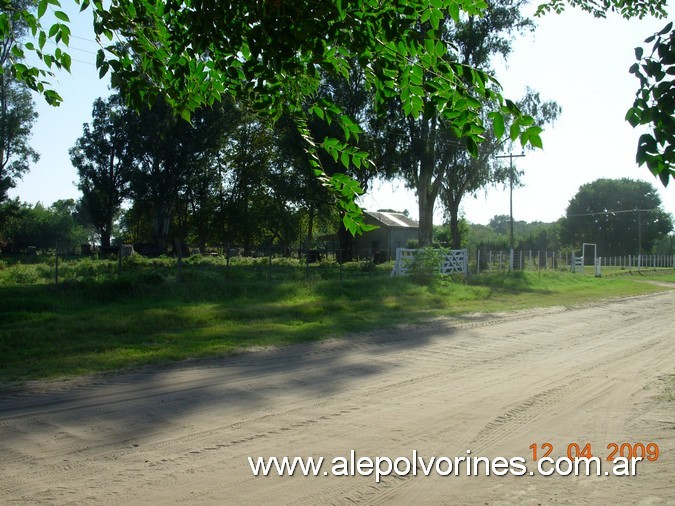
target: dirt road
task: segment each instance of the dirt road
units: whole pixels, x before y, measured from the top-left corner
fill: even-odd
[[[20,392],[0,392],[0,503],[12,504],[476,504],[675,504],[675,291],[569,308],[553,308],[498,315],[477,315],[316,344],[261,351],[223,359],[66,382],[37,383]],[[349,458],[352,449],[356,457],[413,457],[413,451],[427,463],[431,457],[483,456],[492,459],[521,457],[527,461],[527,475],[483,476],[455,476],[391,475],[376,483],[374,476],[330,476],[333,457]],[[536,470],[531,445],[544,452],[546,442],[553,446],[551,457],[565,456],[569,445],[590,443],[594,455],[601,457],[603,476],[530,476]],[[318,477],[254,477],[248,457],[314,456],[327,459]],[[613,466],[605,460],[613,445],[657,443],[661,452],[657,461],[637,463],[637,476],[604,476]]]

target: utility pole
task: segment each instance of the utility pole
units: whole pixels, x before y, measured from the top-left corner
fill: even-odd
[[[510,218],[510,249],[513,250],[514,248],[514,231],[513,208],[513,181],[514,177],[513,164],[513,158],[525,157],[524,152],[518,155],[514,155],[511,151],[508,155],[497,155],[496,158],[509,158],[510,163],[509,176],[509,185],[510,191],[509,196]]]

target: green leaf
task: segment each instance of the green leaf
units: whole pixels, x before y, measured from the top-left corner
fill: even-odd
[[[673,26],[673,22],[670,22],[657,34],[661,36],[666,34],[671,31],[671,30]]]
[[[438,30],[440,25],[440,22],[442,18],[442,14],[439,10],[435,9],[433,9],[430,13],[430,21],[432,26],[434,30]]]
[[[543,149],[543,144],[541,138],[538,134],[531,133],[529,136],[529,142],[534,148]]]
[[[520,131],[518,124],[514,122],[510,127],[510,131],[509,134],[511,140],[514,141],[518,138]]]
[[[448,8],[449,13],[451,17],[456,23],[459,22],[460,14],[460,8],[458,3],[453,2]]]
[[[467,149],[471,156],[475,158],[479,157],[478,156],[478,145],[476,141],[471,137],[467,137],[466,141],[467,143]]]
[[[324,114],[323,110],[319,107],[318,106],[314,106],[313,108],[312,106],[312,112],[318,117],[322,120],[324,119]]]
[[[46,12],[47,8],[48,5],[46,0],[42,0],[38,3],[37,16],[38,18],[42,18]]]
[[[61,60],[61,64],[62,64],[66,71],[70,72],[72,60],[70,55],[67,53],[62,53]]]
[[[100,65],[96,65],[99,69],[99,78],[101,79],[106,75],[109,70],[109,64],[106,62],[104,62]]]
[[[504,118],[502,114],[498,112],[495,112],[493,118],[493,127],[496,138],[500,138],[504,135],[505,127],[504,122]]]
[[[55,11],[54,14],[55,17],[60,20],[66,22],[70,22],[70,20],[66,13],[62,11]]]
[[[342,155],[340,155],[340,160],[347,170],[349,167],[349,153],[343,150]]]

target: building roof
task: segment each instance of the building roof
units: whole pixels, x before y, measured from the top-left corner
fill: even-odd
[[[385,226],[393,228],[419,228],[419,223],[413,220],[401,213],[395,212],[384,212],[364,211],[364,214],[370,217]]]

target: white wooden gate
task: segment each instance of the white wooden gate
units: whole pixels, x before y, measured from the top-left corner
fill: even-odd
[[[449,250],[443,257],[441,265],[439,265],[439,271],[444,274],[463,273],[461,274],[468,275],[468,251],[464,249],[462,250]],[[414,261],[417,249],[396,248],[396,260],[391,275],[403,275],[407,274],[411,266]]]
[[[397,275],[404,275],[408,273],[408,271],[414,260],[416,249],[396,248],[396,259],[395,264],[391,273],[392,276]]]
[[[467,249],[461,250],[450,250],[445,256],[441,268],[441,273],[446,274],[461,273],[466,275],[468,271],[468,258]]]

